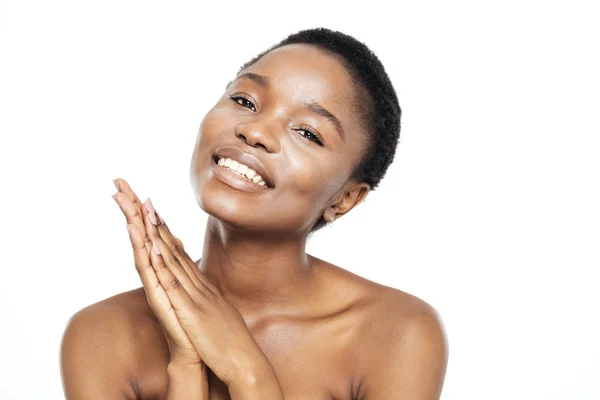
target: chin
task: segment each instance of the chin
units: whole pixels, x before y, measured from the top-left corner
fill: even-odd
[[[242,196],[238,195],[230,189],[222,187],[221,183],[210,180],[200,185],[192,185],[197,203],[202,210],[207,214],[221,221],[230,227],[237,229],[252,231],[266,231],[270,230],[269,222],[272,223],[277,221],[269,221],[269,219],[257,212],[257,205],[248,203]]]
[[[211,176],[209,171],[201,169],[192,169],[190,179],[196,202],[205,213],[215,218],[231,228],[248,232],[282,235],[296,235],[312,226],[312,222],[307,219],[309,211],[303,207],[287,208],[283,207],[288,201],[273,198],[267,191],[263,194],[241,192],[228,186]]]

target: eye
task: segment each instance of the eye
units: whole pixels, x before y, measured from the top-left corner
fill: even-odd
[[[307,139],[315,142],[321,146],[323,146],[323,141],[320,135],[315,131],[311,128],[307,126],[301,126],[298,130],[298,131],[306,133],[303,136],[307,138]]]
[[[239,95],[237,96],[230,96],[231,99],[243,107],[251,109],[256,112],[256,108],[254,105],[251,100],[244,96]]]

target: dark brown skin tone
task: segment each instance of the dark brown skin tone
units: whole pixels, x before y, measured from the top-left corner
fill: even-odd
[[[230,357],[218,358],[233,348],[249,354],[247,358],[262,360],[251,365],[264,371],[265,363],[277,376],[268,383],[276,383],[286,399],[439,399],[448,357],[447,341],[440,318],[430,305],[407,293],[374,283],[305,253],[305,243],[311,226],[322,216],[329,222],[343,216],[363,200],[370,187],[349,177],[365,148],[365,134],[356,113],[362,99],[356,99],[350,76],[339,61],[319,49],[304,45],[291,45],[276,49],[242,72],[267,77],[268,85],[263,80],[237,77],[202,121],[190,166],[191,183],[199,206],[209,215],[201,258],[193,262],[196,270],[216,290],[224,301],[244,319],[240,324],[229,318],[230,325],[207,324],[206,338],[225,326],[237,334],[226,349],[212,343],[198,352],[208,367],[209,399],[225,399],[240,375],[231,368]],[[65,392],[68,399],[167,399],[168,366],[173,363],[173,348],[164,331],[164,322],[149,304],[148,289],[143,287],[111,297],[81,310],[71,319],[63,340],[61,359]],[[239,190],[213,177],[213,151],[224,146],[233,146],[260,159],[274,186],[253,193]],[[148,215],[126,181],[119,179],[120,192],[115,198],[130,223],[134,215]],[[335,115],[341,124],[342,136],[330,120],[305,108],[303,103],[312,99]],[[145,227],[138,216],[139,234]],[[324,146],[311,140],[319,136]],[[380,268],[398,268],[391,263]],[[152,254],[147,241],[145,251]],[[227,308],[223,314],[235,315]]]

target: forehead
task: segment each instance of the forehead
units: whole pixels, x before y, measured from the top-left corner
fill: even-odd
[[[313,100],[321,104],[347,123],[352,122],[354,98],[353,85],[351,77],[341,62],[326,52],[314,46],[299,44],[293,44],[280,47],[269,52],[254,64],[247,68],[242,72],[253,72],[268,77],[270,86],[280,95],[295,103],[302,103],[308,100]]]

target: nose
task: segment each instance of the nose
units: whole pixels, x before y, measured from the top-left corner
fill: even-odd
[[[252,122],[240,123],[235,127],[235,135],[239,138],[243,139],[247,144],[253,147],[262,147],[269,153],[275,153],[279,151],[279,141],[273,131],[275,127],[264,122],[262,123],[255,121]]]

